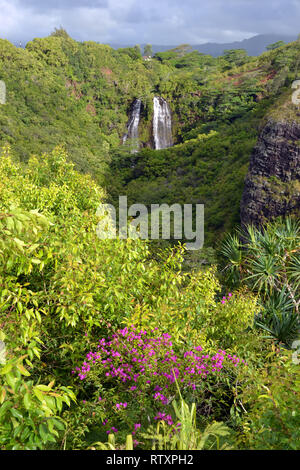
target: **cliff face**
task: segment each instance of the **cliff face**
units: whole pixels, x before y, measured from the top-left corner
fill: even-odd
[[[293,213],[300,215],[300,124],[296,121],[279,121],[270,119],[262,131],[252,155],[249,170],[245,182],[244,192],[241,203],[241,219],[242,225],[249,224],[259,225],[272,218]]]

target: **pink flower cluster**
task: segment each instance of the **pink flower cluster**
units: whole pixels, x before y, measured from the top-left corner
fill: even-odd
[[[226,301],[230,300],[231,296],[232,298],[232,293],[230,293],[228,294],[228,298],[225,296],[223,297],[221,303],[224,304],[226,303]]]
[[[128,393],[141,394],[141,389],[147,387],[147,395],[151,393],[154,400],[160,402],[164,405],[168,404],[169,399],[174,391],[175,377],[180,387],[195,390],[198,384],[212,374],[220,373],[225,364],[231,363],[236,367],[241,363],[246,362],[233,355],[227,354],[226,351],[220,350],[214,355],[204,354],[201,346],[197,346],[192,349],[182,353],[178,356],[174,351],[170,335],[166,333],[159,336],[156,329],[148,332],[144,330],[139,331],[134,326],[126,328],[120,330],[107,340],[101,339],[97,347],[97,351],[88,353],[86,359],[81,368],[77,367],[72,373],[78,373],[79,379],[84,380],[92,369],[96,367],[99,373],[108,380],[117,380],[123,384]],[[127,407],[127,403],[116,403],[117,408]]]
[[[135,423],[134,426],[134,432],[133,430],[132,435],[135,435],[137,431],[141,428],[141,424],[139,423]]]
[[[111,427],[111,429],[106,431],[107,434],[116,433],[118,433],[118,429],[114,427]]]
[[[127,407],[127,403],[117,403],[116,406],[117,409],[121,409],[121,407],[127,408],[125,407]]]
[[[164,413],[158,412],[157,416],[154,417],[155,420],[164,421],[170,426],[172,426],[174,424],[171,415],[166,415],[166,413]]]
[[[110,387],[116,380],[118,384],[118,399],[114,407],[105,408],[106,400],[97,394],[97,403],[103,405],[107,412],[113,411],[111,416],[102,423],[108,434],[112,432],[117,433],[118,429],[112,426],[111,418],[117,414],[126,412],[126,422],[131,423],[133,437],[140,430],[141,424],[137,422],[142,418],[139,412],[138,401],[144,405],[145,401],[150,399],[153,419],[165,422],[168,426],[172,426],[172,432],[178,432],[180,428],[180,423],[175,426],[172,416],[161,411],[170,411],[167,407],[177,394],[176,381],[182,393],[192,391],[202,386],[205,380],[211,376],[226,373],[225,366],[238,367],[241,363],[245,364],[244,360],[219,349],[215,354],[206,354],[200,345],[187,350],[174,350],[170,334],[166,333],[159,335],[157,328],[148,331],[144,330],[139,331],[134,327],[120,329],[120,330],[107,339],[102,338],[98,343],[96,351],[91,351],[86,355],[86,359],[81,366],[72,371],[82,381],[92,374],[100,377],[101,383],[108,382]]]

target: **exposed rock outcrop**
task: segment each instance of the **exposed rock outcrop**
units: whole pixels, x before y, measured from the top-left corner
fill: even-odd
[[[275,120],[271,118],[262,131],[252,155],[248,174],[245,181],[244,191],[241,203],[241,219],[242,225],[251,224],[260,225],[272,218],[293,213],[300,215],[300,122],[295,121]]]

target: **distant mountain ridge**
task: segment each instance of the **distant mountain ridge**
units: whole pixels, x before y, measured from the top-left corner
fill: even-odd
[[[266,51],[266,46],[267,46],[278,41],[283,41],[287,43],[297,40],[297,35],[291,36],[276,34],[261,34],[241,41],[237,41],[230,43],[205,43],[198,45],[191,45],[194,50],[197,50],[202,53],[211,55],[215,57],[222,55],[225,49],[245,49],[250,56],[257,56]],[[176,47],[175,45],[164,46],[160,45],[151,45],[154,53],[167,51]],[[110,44],[110,46],[116,49],[129,46]],[[142,51],[145,45],[146,44],[141,44]]]
[[[258,35],[251,38],[240,41],[229,43],[222,44],[212,43],[208,43],[194,46],[192,47],[200,52],[214,56],[222,55],[225,49],[245,49],[250,56],[257,56],[261,54],[266,51],[266,47],[271,44],[281,41],[288,43],[296,40],[298,36],[287,36],[276,34],[267,34],[263,35]]]

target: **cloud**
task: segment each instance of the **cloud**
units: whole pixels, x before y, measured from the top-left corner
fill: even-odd
[[[159,0],[100,0],[49,0],[45,3],[38,0],[0,0],[1,36],[9,39],[14,42],[30,40],[35,37],[47,36],[56,27],[63,26],[75,40],[93,40],[106,43],[132,44],[149,42],[153,44],[175,45],[180,43],[229,42],[264,33],[298,34],[299,30],[300,4],[299,0],[233,0]]]
[[[42,12],[54,10],[64,10],[75,9],[79,7],[94,8],[102,8],[108,6],[108,0],[47,0],[47,2],[42,2],[39,0],[26,0],[26,8],[30,8],[36,11],[42,11]],[[17,2],[20,8],[25,7],[24,1],[20,0]]]

